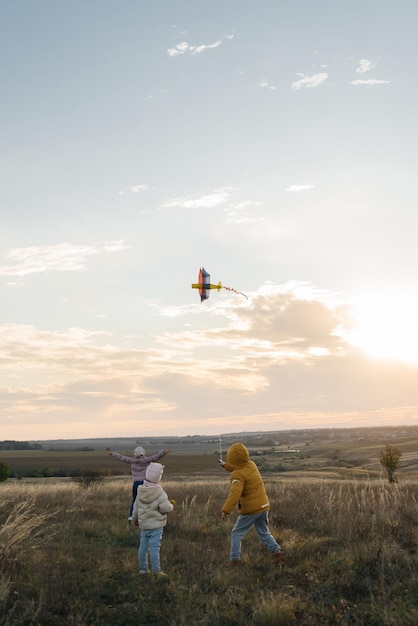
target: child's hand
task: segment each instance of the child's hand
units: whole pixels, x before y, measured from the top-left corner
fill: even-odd
[[[219,458],[218,463],[223,466],[225,465],[225,460],[224,462],[221,458],[220,460]]]

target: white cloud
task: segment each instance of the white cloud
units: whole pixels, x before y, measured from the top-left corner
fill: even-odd
[[[371,70],[376,64],[374,61],[366,59],[362,59],[359,61],[359,65],[356,69],[356,73],[363,74]]]
[[[261,202],[243,201],[241,202],[232,204],[225,209],[227,216],[227,223],[253,223],[262,221],[265,218],[258,215],[253,215],[261,205]]]
[[[307,184],[295,184],[286,188],[285,191],[292,192],[297,192],[309,190],[315,188],[315,185]]]
[[[292,83],[291,85],[292,89],[299,90],[303,88],[311,88],[316,87],[323,83],[328,78],[328,74],[324,72],[320,73],[309,76],[302,75],[302,76],[299,80]]]
[[[259,82],[259,87],[262,88],[267,88],[271,90],[277,90],[277,87],[273,85],[271,85],[268,81],[264,80]]]
[[[23,248],[13,248],[4,255],[13,262],[11,264],[0,266],[0,275],[9,276],[23,276],[35,273],[39,273],[51,271],[77,271],[85,269],[87,258],[91,256],[120,251],[128,248],[123,241],[112,241],[94,246],[86,246],[66,243],[49,246],[34,246]]]
[[[200,196],[188,196],[175,198],[161,206],[164,208],[175,208],[179,207],[189,209],[204,209],[217,208],[225,205],[223,209],[227,216],[227,223],[252,223],[261,221],[265,218],[256,214],[262,203],[254,201],[230,202],[232,192],[232,188],[219,188],[206,195]]]
[[[224,204],[228,199],[230,195],[230,190],[223,188],[212,191],[212,193],[204,196],[196,197],[191,197],[189,196],[176,198],[162,205],[163,208],[172,208],[179,207],[195,209],[204,208],[213,208]]]
[[[137,185],[131,185],[131,186],[124,189],[121,189],[118,193],[118,195],[123,196],[124,196],[126,191],[128,191],[132,193],[140,193],[145,192],[150,190],[150,189],[149,185],[145,184],[141,184]]]
[[[195,46],[190,46],[190,50],[191,54],[199,54],[208,49],[213,49],[218,47],[223,44],[221,40],[218,40],[212,44],[204,44],[199,46],[193,47]]]
[[[180,56],[184,54],[192,54],[190,55],[200,54],[205,51],[209,49],[213,49],[221,46],[223,42],[220,38],[213,43],[209,44],[203,44],[196,46],[192,46],[187,42],[182,42],[178,44],[173,48],[167,49],[167,52],[170,57]],[[233,37],[228,37],[229,40]]]
[[[387,80],[369,79],[356,79],[358,80],[354,80],[349,83],[355,86],[361,85],[372,86],[379,85],[388,84],[391,82]]]
[[[131,192],[136,193],[138,193],[142,191],[147,191],[149,190],[149,186],[145,184],[143,184],[141,185],[131,186],[130,188]]]
[[[181,55],[185,53],[188,49],[190,45],[186,42],[181,42],[174,47],[167,50],[168,55],[172,57]]]

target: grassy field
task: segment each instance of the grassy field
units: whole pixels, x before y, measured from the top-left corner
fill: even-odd
[[[414,626],[418,623],[417,536],[418,524],[418,485],[410,482],[391,485],[379,480],[340,480],[271,477],[266,483],[271,502],[271,528],[286,554],[286,563],[276,569],[252,530],[243,541],[243,567],[238,570],[227,570],[230,533],[235,516],[223,524],[219,516],[228,488],[228,475],[222,471],[218,478],[194,480],[165,480],[164,486],[170,498],[176,499],[175,510],[169,516],[162,543],[161,562],[167,578],[138,576],[138,531],[126,523],[131,484],[129,477],[110,478],[85,490],[71,481],[40,479],[35,483],[13,480],[0,483],[0,626],[129,626],[133,624],[172,626],[239,626],[248,624],[278,626],[333,624],[337,625]]]
[[[220,519],[220,509],[228,491],[228,475],[218,464],[218,442],[147,442],[148,454],[169,446],[173,452],[165,458],[164,488],[177,503],[164,532],[161,559],[166,579],[138,576],[138,531],[127,524],[131,487],[130,467],[106,455],[107,441],[86,446],[84,442],[59,442],[58,449],[18,450],[0,450],[0,460],[9,464],[13,477],[0,484],[0,626],[129,626],[134,625],[187,626],[315,626],[319,625],[410,626],[418,625],[418,440],[417,429],[381,431],[297,432],[278,438],[274,435],[225,438],[225,447],[234,440],[244,440],[264,477],[271,502],[270,527],[286,554],[286,563],[278,569],[251,530],[243,543],[243,569],[227,570],[230,534],[236,511],[225,524]],[[403,451],[396,484],[390,484],[384,479],[377,455],[388,442]],[[77,471],[97,472],[100,480],[87,488],[70,477]],[[114,449],[130,455],[135,442],[128,441]]]
[[[99,472],[105,476],[130,476],[130,466],[124,463],[119,462],[102,451],[71,451],[53,452],[41,450],[27,451],[19,451],[0,451],[0,459],[8,464],[12,477],[49,477],[53,476],[64,477],[69,475],[77,469],[90,470]],[[166,467],[166,475],[178,475],[191,473],[199,475],[211,470],[219,472],[216,455],[189,455],[169,454],[164,457],[162,462]]]

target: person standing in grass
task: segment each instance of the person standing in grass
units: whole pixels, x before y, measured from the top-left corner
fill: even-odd
[[[226,458],[226,462],[219,460],[219,462],[227,471],[231,472],[231,484],[229,494],[222,508],[221,517],[224,522],[237,504],[239,514],[231,533],[230,559],[226,566],[235,567],[241,565],[241,544],[244,537],[253,525],[259,538],[273,556],[273,563],[280,566],[284,561],[284,555],[279,544],[272,535],[269,529],[268,511],[270,506],[262,477],[256,464],[250,460],[248,450],[243,443],[235,443],[229,447]]]
[[[167,522],[167,513],[173,511],[173,501],[169,501],[168,497],[160,483],[164,468],[160,463],[151,463],[146,470],[146,476],[143,485],[139,486],[133,510],[133,524],[140,527],[140,543],[138,555],[140,574],[149,574],[148,556],[152,573],[164,574],[160,569],[160,550],[164,528]]]
[[[120,454],[114,451],[108,451],[108,454],[120,461],[131,465],[131,472],[133,481],[132,488],[132,499],[129,510],[128,521],[131,522],[134,503],[137,495],[137,490],[139,486],[143,484],[145,477],[146,470],[150,463],[157,461],[170,452],[168,449],[164,449],[151,456],[146,456],[144,448],[138,445],[133,452],[133,457]]]

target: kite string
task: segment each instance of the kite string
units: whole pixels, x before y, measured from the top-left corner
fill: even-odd
[[[223,286],[223,288],[229,291],[233,291],[235,293],[244,296],[247,300],[248,298],[248,296],[242,292],[236,290],[236,289],[225,286]]]

